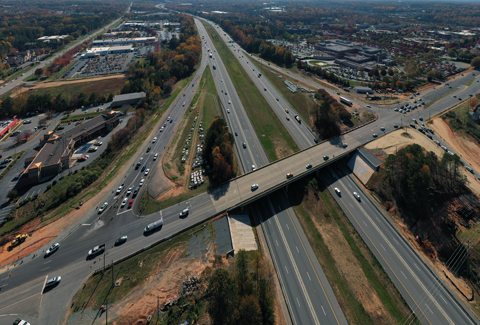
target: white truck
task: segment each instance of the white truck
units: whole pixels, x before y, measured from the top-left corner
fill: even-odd
[[[104,252],[105,248],[105,244],[101,244],[103,245],[96,246],[88,252],[88,257],[91,257],[103,252]]]

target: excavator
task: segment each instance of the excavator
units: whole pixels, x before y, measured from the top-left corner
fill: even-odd
[[[18,235],[11,241],[9,249],[13,249],[13,247],[17,246],[24,242],[28,236],[28,234],[22,234]]]

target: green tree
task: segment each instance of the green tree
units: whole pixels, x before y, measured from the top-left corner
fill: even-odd
[[[341,131],[338,122],[339,118],[337,113],[333,110],[329,102],[325,101],[321,105],[317,112],[315,123],[316,128],[319,135],[322,139],[327,139],[336,136],[340,135]]]
[[[453,49],[450,49],[447,53],[447,54],[451,59],[452,57],[452,59],[457,57],[457,52],[456,50],[452,48]]]
[[[262,325],[275,325],[275,315],[274,311],[273,302],[272,286],[270,282],[264,278],[260,278],[258,285],[258,299],[260,307],[262,319]]]
[[[234,318],[235,318],[234,325],[262,325],[262,317],[258,299],[253,295],[248,295],[241,298],[238,304],[238,306],[235,312]]]
[[[479,69],[480,67],[480,56],[476,56],[478,57],[473,58],[471,62],[471,66],[476,69]]]
[[[239,298],[251,294],[253,291],[253,284],[250,277],[249,272],[249,266],[247,254],[244,249],[240,249],[236,255],[236,280],[238,291]]]
[[[37,77],[38,77],[42,76],[44,72],[43,68],[37,68],[34,73]]]
[[[234,304],[236,299],[236,290],[234,281],[227,270],[221,268],[216,270],[215,270],[211,277],[206,291],[207,305],[207,311],[209,314],[214,325],[232,324],[232,316],[234,308]]]

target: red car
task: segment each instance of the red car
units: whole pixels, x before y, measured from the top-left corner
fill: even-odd
[[[83,156],[81,156],[81,157],[76,160],[80,162],[87,160],[87,157]]]
[[[133,204],[134,200],[135,199],[132,199],[129,201],[128,208],[131,208]]]

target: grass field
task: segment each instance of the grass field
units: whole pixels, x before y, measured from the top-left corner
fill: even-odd
[[[27,95],[40,95],[49,94],[52,96],[56,96],[62,94],[62,98],[74,97],[78,96],[82,92],[88,96],[90,93],[96,92],[100,95],[107,95],[111,93],[115,94],[120,92],[126,82],[126,78],[113,78],[111,79],[99,80],[97,81],[93,80],[89,82],[84,82],[70,83],[66,82],[62,85],[54,87],[46,87],[33,89],[26,92]]]
[[[288,196],[298,218],[334,292],[348,322],[354,324],[402,323],[405,319],[411,315],[410,310],[382,267],[370,251],[335,201],[328,190],[322,182],[312,177],[309,177],[295,183],[289,188]],[[373,292],[379,299],[364,296],[363,290]],[[416,325],[416,319],[410,319]]]
[[[317,106],[313,100],[309,93],[305,93],[298,90],[295,94],[288,90],[284,82],[286,79],[296,84],[298,82],[293,78],[291,78],[286,75],[275,72],[268,68],[268,66],[263,65],[259,65],[257,61],[252,61],[263,73],[263,74],[276,88],[289,103],[298,113],[303,121],[307,123],[310,128],[313,126],[309,117],[311,110]],[[280,75],[283,78],[279,78]]]
[[[274,161],[287,155],[300,150],[296,143],[258,90],[239,63],[218,35],[214,28],[208,24],[204,23],[205,27],[213,41],[217,50],[223,61],[226,67],[244,107],[246,112],[250,119],[270,161]],[[283,150],[284,154],[280,154]]]

